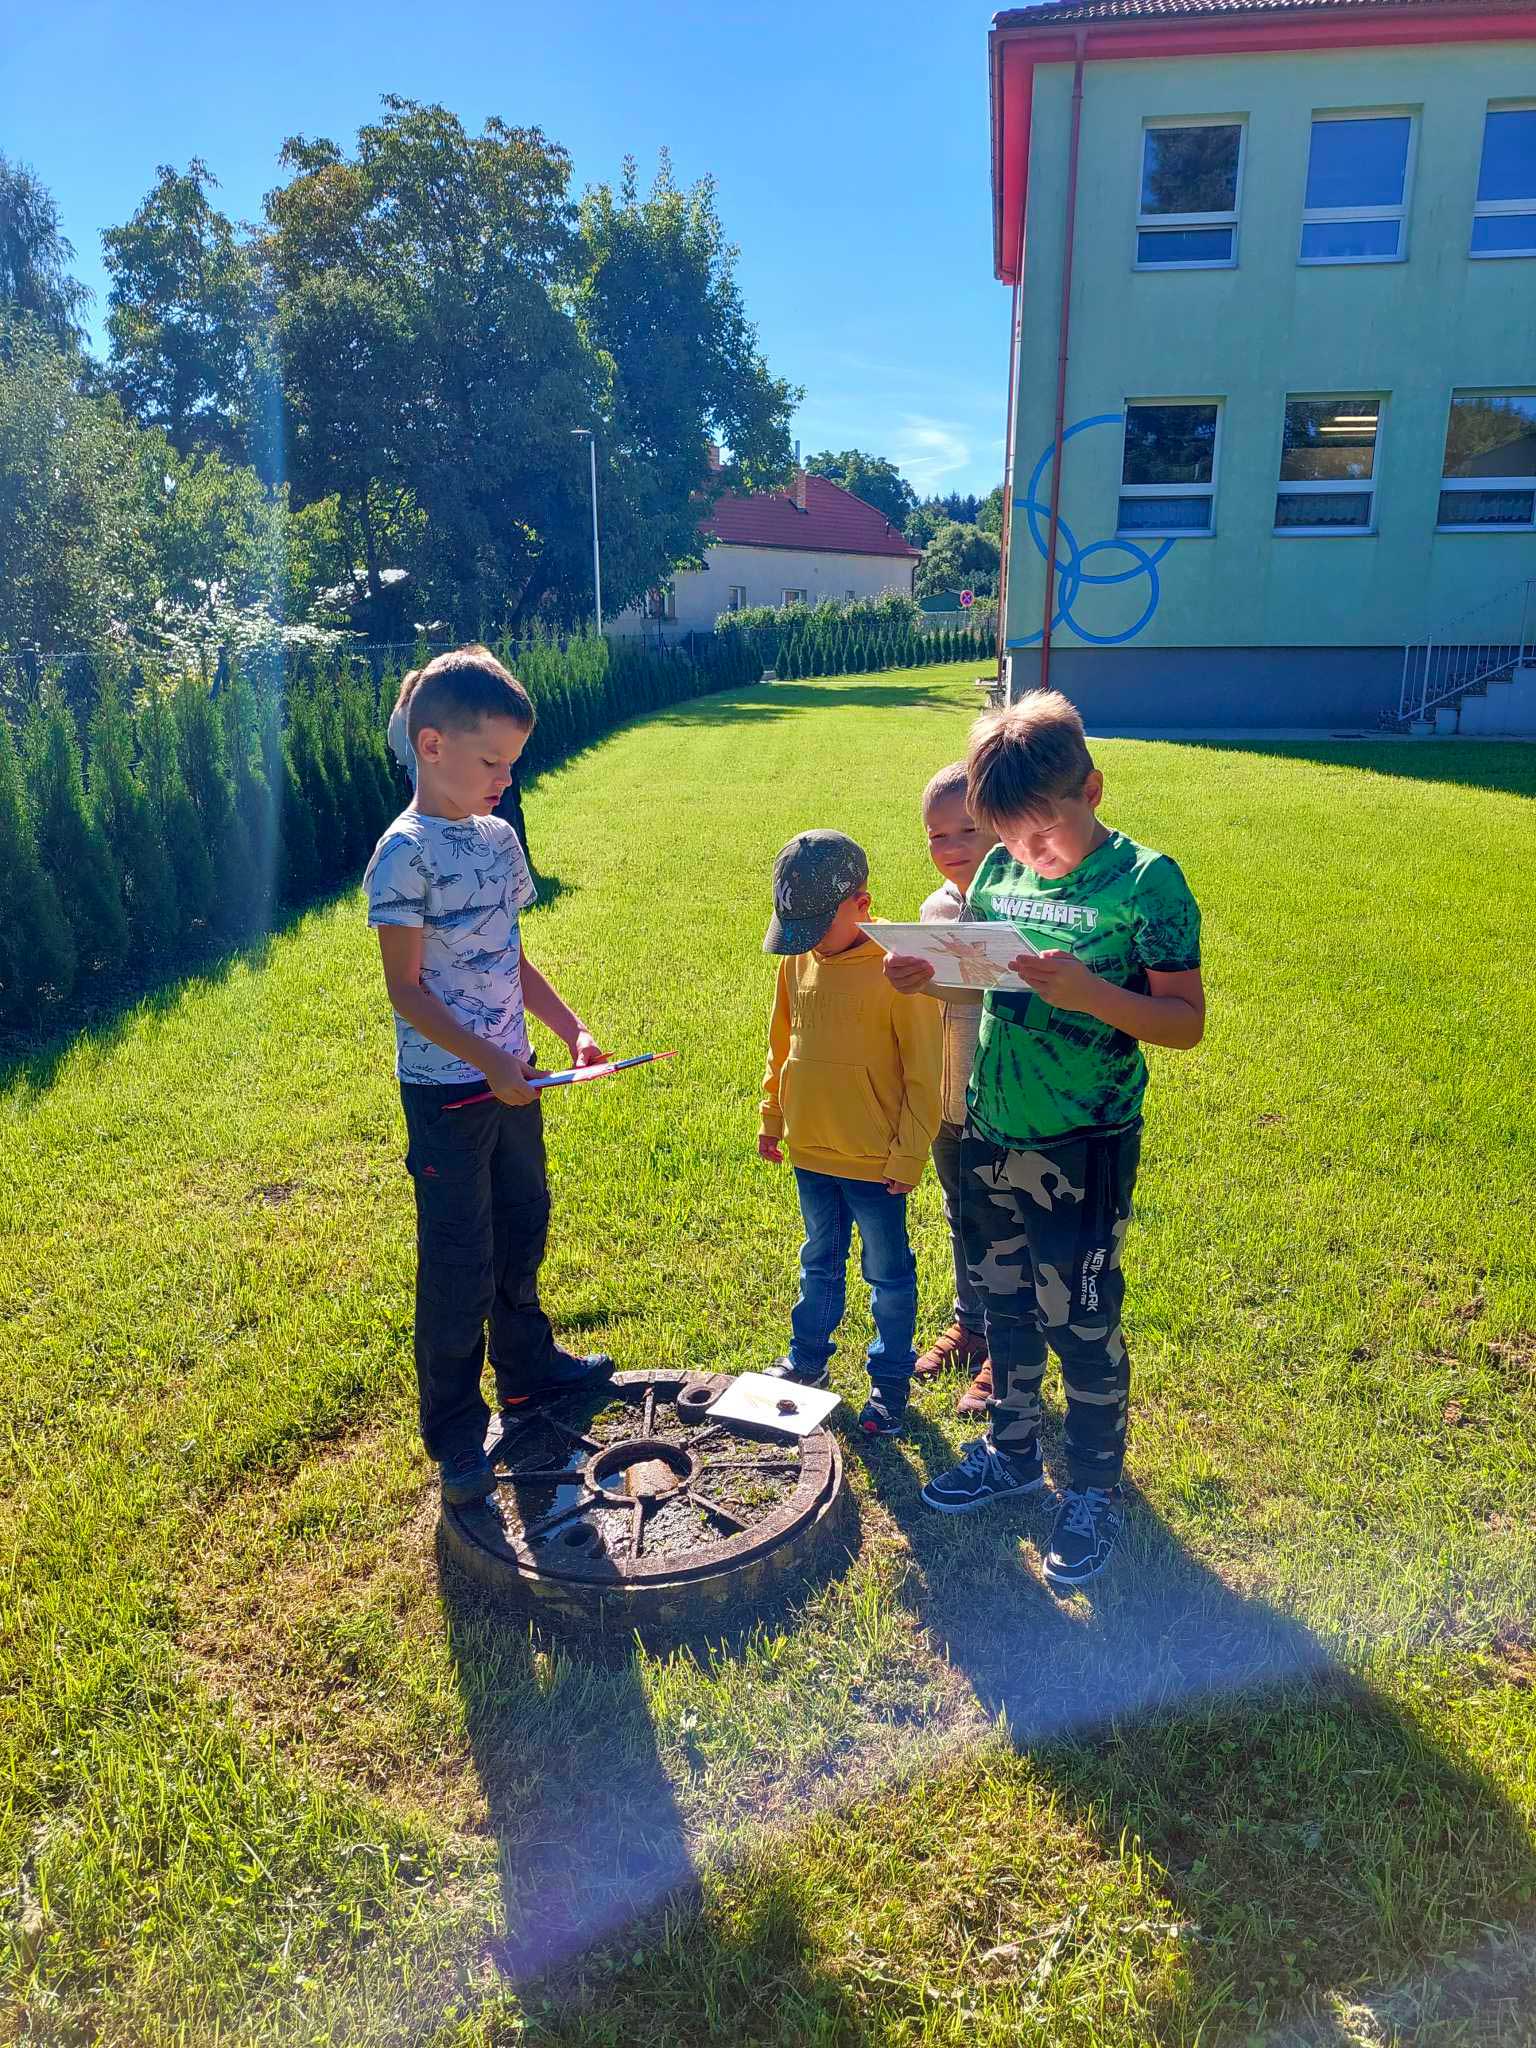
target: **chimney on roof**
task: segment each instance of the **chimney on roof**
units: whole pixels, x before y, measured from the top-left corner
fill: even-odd
[[[800,468],[795,472],[791,488],[792,501],[799,512],[804,513],[808,512],[807,497],[807,470]]]
[[[706,444],[706,456],[708,469],[712,472],[719,471],[722,466],[721,450],[720,445],[709,440]]]

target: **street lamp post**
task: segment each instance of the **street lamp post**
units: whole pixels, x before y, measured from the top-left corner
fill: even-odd
[[[596,623],[597,635],[601,637],[603,629],[600,551],[598,521],[595,434],[591,428],[571,429],[574,438],[587,438],[589,446],[591,492],[593,568]]]

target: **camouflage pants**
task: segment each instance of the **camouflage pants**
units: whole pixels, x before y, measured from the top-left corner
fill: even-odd
[[[962,1141],[962,1229],[969,1266],[982,1291],[993,1377],[992,1438],[1005,1449],[1030,1446],[1041,1428],[1041,1388],[1050,1347],[1061,1361],[1066,1408],[1066,1446],[1072,1484],[1109,1487],[1121,1477],[1126,1434],[1130,1366],[1120,1326],[1124,1289],[1121,1255],[1139,1158],[1140,1126],[1116,1133],[1092,1133],[1036,1150],[1013,1151],[988,1142],[967,1125]]]

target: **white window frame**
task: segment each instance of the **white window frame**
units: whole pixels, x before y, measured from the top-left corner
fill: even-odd
[[[1408,217],[1415,170],[1419,123],[1418,109],[1403,106],[1315,110],[1310,118],[1307,169],[1309,174],[1312,130],[1320,124],[1349,121],[1406,119],[1410,126],[1405,154],[1401,202],[1395,206],[1372,205],[1340,208],[1308,208],[1303,204],[1301,231],[1298,238],[1298,265],[1305,267],[1353,266],[1398,263],[1407,261]],[[1394,254],[1326,256],[1309,256],[1303,253],[1307,226],[1396,219],[1398,226],[1397,248]]]
[[[1483,201],[1474,197],[1473,220],[1505,216],[1529,216],[1533,220],[1529,246],[1517,249],[1479,250],[1469,245],[1468,253],[1471,260],[1483,261],[1516,260],[1536,257],[1536,191],[1528,197],[1514,200]],[[1536,100],[1490,101],[1485,109],[1484,142],[1486,148],[1487,119],[1494,114],[1521,112],[1536,113]],[[1481,176],[1482,157],[1479,153],[1479,180]]]
[[[809,604],[809,593],[807,588],[786,588],[782,592],[781,608],[796,604]]]
[[[732,584],[728,588],[728,610],[735,611],[746,608],[747,602],[747,593],[746,586]]]
[[[1287,392],[1282,400],[1280,448],[1275,490],[1276,500],[1281,496],[1369,495],[1370,506],[1367,524],[1358,527],[1280,525],[1277,520],[1273,527],[1275,538],[1364,538],[1377,536],[1377,496],[1380,486],[1380,465],[1382,441],[1387,411],[1387,394],[1378,392],[1354,391],[1347,393]],[[1278,474],[1284,459],[1285,411],[1292,403],[1325,403],[1343,397],[1375,403],[1378,408],[1371,474],[1367,480],[1334,480],[1300,481],[1285,479]]]
[[[1215,434],[1212,447],[1211,481],[1207,484],[1117,484],[1116,539],[1139,540],[1144,537],[1192,539],[1215,538],[1215,500],[1219,479],[1224,426],[1225,401],[1219,397],[1179,395],[1166,397],[1141,397],[1125,400],[1124,412],[1127,417],[1133,409],[1153,407],[1214,407],[1216,412]],[[1119,501],[1128,498],[1177,498],[1181,497],[1210,499],[1210,524],[1203,528],[1172,527],[1168,528],[1142,527],[1120,528],[1118,512]],[[1121,448],[1123,478],[1124,452],[1124,427]]]
[[[1450,478],[1442,473],[1438,494],[1509,491],[1531,494],[1533,507],[1531,520],[1519,523],[1449,522],[1437,519],[1435,531],[1439,533],[1504,534],[1527,535],[1536,530],[1536,473],[1520,477],[1481,476],[1476,478]],[[1485,387],[1457,387],[1449,397],[1446,418],[1448,439],[1451,413],[1458,398],[1499,397],[1536,398],[1536,390],[1517,387],[1495,390]]]
[[[1132,246],[1134,272],[1153,273],[1187,270],[1224,270],[1238,267],[1240,225],[1246,157],[1247,116],[1229,114],[1148,118],[1143,121],[1137,163],[1137,214]],[[1141,195],[1145,178],[1146,136],[1153,130],[1235,126],[1240,130],[1233,207],[1230,212],[1174,214],[1147,214],[1142,210]],[[1231,254],[1222,259],[1151,263],[1140,260],[1140,238],[1143,233],[1164,230],[1212,229],[1230,227],[1232,233]]]

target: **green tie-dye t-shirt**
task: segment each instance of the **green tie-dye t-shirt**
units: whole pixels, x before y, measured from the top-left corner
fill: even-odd
[[[968,892],[968,915],[975,919],[1013,924],[1042,951],[1071,950],[1098,976],[1136,992],[1146,993],[1148,972],[1179,972],[1199,967],[1200,916],[1197,904],[1176,862],[1115,832],[1063,878],[1044,878],[996,845],[985,859]],[[979,1046],[968,1095],[969,1120],[986,1139],[1016,1149],[1087,1130],[1123,1128],[1139,1115],[1148,1075],[1140,1042],[1093,1017],[1053,1007],[1033,992],[993,992],[984,997]]]

